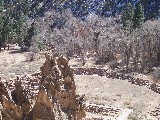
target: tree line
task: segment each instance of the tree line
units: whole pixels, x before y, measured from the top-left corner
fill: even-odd
[[[101,0],[97,1],[98,0],[92,1],[94,0],[62,0],[58,1],[54,0],[46,0],[48,1],[40,0],[36,1],[26,0],[13,0],[15,1],[7,0],[0,0],[0,33],[1,31],[0,38],[0,45],[1,47],[6,45],[8,43],[18,42],[22,47],[28,46],[25,48],[29,48],[32,37],[36,34],[36,19],[39,17],[44,17],[46,12],[52,10],[52,9],[57,12],[59,12],[56,14],[63,14],[63,13],[66,9],[70,9],[73,16],[82,19],[80,20],[85,20],[89,14],[90,14],[94,13],[102,17],[106,17],[122,15],[122,23],[124,27],[136,28],[140,26],[143,22],[144,21],[148,19],[155,19],[159,18],[159,1],[155,0],[151,1],[135,0],[134,1],[130,0],[125,1],[121,0],[114,0],[116,1],[109,0],[105,1]],[[65,24],[65,20],[64,18],[62,19],[58,19],[52,23],[51,27],[54,27],[58,25],[59,28]]]
[[[22,46],[24,45],[29,47],[30,46],[30,42],[32,37],[35,33],[33,32],[35,32],[34,28],[35,30],[34,22],[30,23],[29,24],[28,16],[30,11],[29,10],[30,8],[28,0],[24,0],[15,2],[7,2],[3,0],[1,0],[0,3],[0,33],[1,31],[0,38],[0,47],[4,47],[4,50],[6,45],[6,44],[13,43],[17,43],[21,45]]]
[[[98,15],[103,11],[95,12],[98,10],[93,7],[94,11],[89,14],[87,13],[88,9],[87,3],[92,3],[92,2],[88,0],[88,2],[84,1],[72,1],[70,5],[67,1],[42,1],[44,0],[33,2],[27,0],[10,2],[5,2],[1,0],[0,9],[0,47],[4,46],[8,43],[19,43],[23,50],[28,50],[30,46],[34,46],[41,50],[51,49],[60,54],[64,54],[70,56],[78,56],[82,58],[83,64],[85,64],[86,57],[89,56],[95,57],[95,63],[98,64],[105,63],[109,62],[111,65],[115,64],[119,65],[126,70],[132,69],[137,70],[142,72],[147,71],[152,71],[152,68],[159,65],[160,61],[159,44],[160,46],[159,37],[159,20],[157,20],[157,15],[150,20],[146,21],[147,17],[145,7],[142,1],[137,2],[133,2],[129,1],[121,6],[124,6],[119,15],[116,16],[112,15],[113,16]],[[112,8],[109,4],[110,7],[103,10],[104,13]],[[85,19],[82,20],[81,17],[86,15]],[[102,2],[94,3],[95,6]],[[77,4],[79,7],[74,8]],[[51,6],[53,2],[55,6]],[[83,11],[79,11],[80,8]],[[83,14],[84,11],[87,14]]]

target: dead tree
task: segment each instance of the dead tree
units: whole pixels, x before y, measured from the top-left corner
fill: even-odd
[[[98,53],[98,49],[100,40],[98,38],[100,34],[100,30],[99,32],[94,32],[94,36],[93,38],[94,44],[94,48],[97,55]]]

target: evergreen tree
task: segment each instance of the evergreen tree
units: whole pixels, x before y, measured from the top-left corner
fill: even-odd
[[[5,46],[5,44],[8,40],[9,38],[9,34],[11,30],[11,24],[10,13],[9,9],[5,8],[4,3],[2,0],[0,2],[0,47]]]
[[[4,7],[3,9],[3,4],[2,0],[0,0],[0,51],[1,49],[1,48],[4,42],[4,37],[3,39],[4,35],[3,36],[4,31],[3,33],[4,20],[3,17],[4,19],[3,15],[4,17],[4,11],[3,13]]]
[[[27,30],[27,34],[24,38],[22,46],[21,46],[23,50],[27,51],[31,45],[31,42],[34,35],[35,37],[36,31],[36,24],[34,21],[31,25],[31,27]]]
[[[29,3],[26,2],[29,0],[19,1],[11,1],[5,2],[7,1],[0,0],[0,47],[4,46],[6,43],[11,42],[17,42],[19,43],[23,39],[25,35],[21,33],[24,33],[23,23],[28,19],[26,19],[29,12]],[[24,28],[27,29],[27,27]]]
[[[21,44],[24,39],[25,35],[26,37],[27,28],[28,30],[27,26],[24,25],[24,24],[26,21],[26,16],[22,13],[21,13],[20,17],[19,17],[14,25],[15,25],[16,37],[16,42],[20,44]]]
[[[128,28],[131,29],[133,24],[132,20],[133,22],[134,11],[133,6],[129,3],[125,5],[127,6],[124,7],[124,9],[122,13],[121,20],[124,28]]]
[[[144,21],[144,10],[140,2],[136,4],[134,12],[133,24],[133,28],[137,28],[141,26]]]

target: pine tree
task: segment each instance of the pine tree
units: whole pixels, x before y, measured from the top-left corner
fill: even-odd
[[[31,43],[33,36],[35,36],[36,35],[36,23],[34,22],[31,24],[31,27],[27,30],[27,35],[25,37],[23,41],[23,44],[24,46],[22,46],[22,49],[24,49],[25,51],[29,49],[29,47],[31,46]],[[23,48],[24,47],[24,48]]]
[[[125,5],[127,6],[124,7],[124,9],[122,13],[121,20],[124,28],[128,28],[131,29],[133,24],[132,20],[133,22],[134,11],[133,6],[129,3]]]
[[[2,47],[6,48],[4,47],[8,40],[10,31],[11,31],[11,24],[10,13],[9,8],[5,8],[5,6],[2,0],[0,0],[0,47],[4,46]]]
[[[21,36],[24,31],[25,30],[20,30],[22,29],[22,25],[26,20],[28,4],[24,1],[28,1],[27,0],[23,1],[23,10],[22,7],[22,2],[20,1],[18,1],[14,3],[13,1],[9,1],[9,2],[4,4],[4,1],[2,0],[0,0],[0,47],[4,46],[6,43],[11,42],[15,42],[16,39],[16,42],[20,41],[20,38],[23,39],[23,36]]]
[[[137,3],[135,7],[134,13],[133,24],[133,28],[137,28],[141,26],[144,21],[144,10],[141,4],[142,3]]]
[[[3,35],[3,22],[4,24],[3,15],[4,17],[3,9],[4,11],[2,0],[0,0],[0,50],[1,52],[1,48],[4,42]]]

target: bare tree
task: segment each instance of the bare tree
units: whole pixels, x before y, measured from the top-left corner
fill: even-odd
[[[120,20],[120,16],[114,17],[103,18],[95,14],[91,14],[87,17],[85,21],[81,21],[80,19],[75,18],[72,14],[70,10],[66,10],[61,14],[51,11],[47,12],[43,18],[39,18],[37,21],[39,25],[39,33],[36,37],[37,41],[45,46],[53,46],[50,48],[55,50],[53,51],[64,55],[68,55],[71,57],[75,56],[79,56],[82,60],[84,65],[88,54],[88,53],[93,54],[89,57],[96,57],[95,61],[99,61],[96,63],[106,63],[110,61],[114,61],[118,62],[120,66],[126,69],[126,72],[131,68],[137,71],[137,70],[141,72],[146,71],[150,72],[155,65],[159,65],[160,61],[160,33],[159,29],[160,27],[159,20],[155,21],[148,21],[142,25],[142,27],[137,29],[133,29],[132,31],[126,30],[128,29],[123,30]],[[58,19],[64,19],[65,23],[61,29],[53,27],[53,23]],[[117,60],[117,55],[119,57]]]

